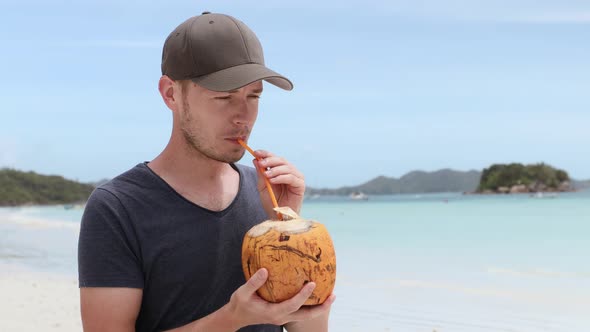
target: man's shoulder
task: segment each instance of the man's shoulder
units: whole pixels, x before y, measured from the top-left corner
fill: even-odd
[[[256,188],[257,180],[257,170],[253,167],[240,164],[235,164],[240,174],[241,178],[241,185],[243,189],[252,188]]]
[[[108,201],[112,202],[119,201],[125,197],[140,195],[147,187],[153,187],[154,180],[150,170],[145,163],[140,163],[130,169],[96,187],[89,199],[89,203],[101,202]]]
[[[139,163],[139,164],[109,180],[97,187],[97,189],[101,189],[115,194],[121,191],[129,190],[129,189],[140,186],[144,183],[151,178],[150,170],[145,163]]]
[[[234,164],[238,169],[240,173],[248,177],[256,177],[256,170],[254,167],[235,163],[237,164]]]
[[[137,165],[95,188],[87,201],[86,206],[87,211],[108,209],[122,211],[133,206],[134,202],[141,201],[147,201],[147,197],[154,196],[154,188],[161,189],[152,172],[144,162]]]
[[[256,168],[250,166],[239,164],[234,164],[237,168],[241,175],[246,179],[252,181],[252,180],[256,181],[257,177],[256,172]]]

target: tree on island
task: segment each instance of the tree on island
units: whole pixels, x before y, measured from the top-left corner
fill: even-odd
[[[12,169],[0,169],[0,206],[14,206],[28,204],[63,204],[85,202],[94,188],[94,186],[65,179],[64,177],[54,175],[50,176],[38,174],[34,172],[24,172]]]
[[[558,169],[544,163],[525,165],[518,163],[513,163],[509,164],[495,164],[483,170],[477,192],[482,193],[515,193],[568,191],[572,190],[568,173],[564,170]]]

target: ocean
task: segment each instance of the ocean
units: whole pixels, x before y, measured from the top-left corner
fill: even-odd
[[[306,199],[301,216],[326,224],[334,241],[337,257],[336,301],[333,307],[330,320],[330,331],[475,332],[503,331],[512,332],[590,332],[590,191],[538,196],[525,195],[486,196],[451,193],[381,196],[370,196],[368,201],[355,201],[345,197],[319,197]],[[23,268],[46,273],[75,276],[77,240],[82,209],[66,209],[62,206],[0,208],[0,269]]]

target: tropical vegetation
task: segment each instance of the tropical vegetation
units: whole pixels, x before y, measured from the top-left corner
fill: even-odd
[[[0,169],[0,206],[12,206],[30,204],[42,205],[49,204],[63,204],[85,202],[95,187],[90,184],[86,184],[66,179],[60,176],[52,175],[43,175],[32,172],[25,172],[7,168]]]
[[[567,172],[553,167],[544,163],[525,165],[518,163],[513,163],[509,164],[495,164],[483,170],[477,192],[496,191],[505,191],[516,186],[520,187],[519,191],[526,191],[530,192],[543,191],[562,191],[569,188],[570,178]]]

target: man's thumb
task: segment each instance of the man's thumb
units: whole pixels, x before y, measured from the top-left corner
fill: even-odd
[[[251,293],[253,293],[257,291],[266,281],[268,276],[268,272],[265,268],[261,268],[253,275],[251,277],[247,282],[245,285],[246,290]]]

